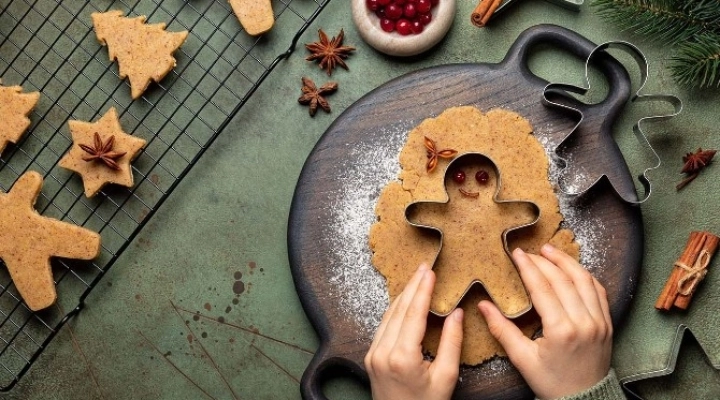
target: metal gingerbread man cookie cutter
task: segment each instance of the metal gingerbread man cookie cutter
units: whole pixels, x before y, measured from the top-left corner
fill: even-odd
[[[666,94],[642,94],[648,79],[649,64],[646,57],[637,46],[625,41],[611,41],[599,45],[592,50],[585,63],[585,77],[586,87],[579,87],[567,84],[549,83],[543,91],[542,101],[545,105],[570,111],[580,115],[580,119],[572,129],[561,141],[555,149],[556,153],[578,129],[584,121],[584,113],[579,109],[570,105],[550,100],[547,94],[565,94],[569,92],[584,95],[591,89],[589,69],[592,59],[612,48],[622,50],[630,54],[639,66],[641,77],[640,86],[630,100],[632,103],[643,102],[662,101],[671,104],[675,110],[671,113],[655,115],[641,118],[633,125],[633,131],[639,142],[647,146],[655,160],[655,164],[645,169],[638,177],[644,189],[644,195],[639,200],[636,195],[623,194],[618,188],[617,184],[612,177],[604,173],[597,177],[579,190],[568,190],[558,183],[562,192],[567,195],[573,196],[582,195],[587,192],[604,178],[608,180],[614,190],[625,202],[635,205],[641,204],[648,200],[652,191],[652,186],[648,174],[661,166],[661,160],[658,154],[650,143],[643,129],[643,125],[647,122],[668,120],[680,114],[682,107],[682,102],[677,96]],[[565,163],[567,167],[567,160],[561,159]]]
[[[492,200],[496,203],[500,204],[511,203],[522,203],[529,204],[533,210],[534,220],[528,223],[514,226],[503,231],[501,238],[504,252],[514,266],[507,243],[507,237],[510,233],[536,224],[540,217],[540,209],[536,203],[528,200],[512,199],[500,199],[499,195],[502,184],[502,179],[501,174],[494,160],[486,155],[478,152],[467,152],[458,155],[447,165],[442,175],[444,181],[447,174],[459,160],[463,160],[473,156],[487,159],[491,164],[497,178],[497,182]],[[423,203],[446,204],[451,201],[444,183],[446,200],[442,201],[415,201],[407,205],[405,209],[405,219],[408,224],[417,228],[433,230],[440,235],[440,243],[431,264],[434,267],[443,248],[444,234],[442,230],[436,227],[412,222],[409,217],[409,212],[415,205]],[[443,317],[448,316],[455,309],[470,290],[476,284],[480,284],[485,288],[487,293],[495,303],[495,299],[490,291],[480,279],[473,279],[467,286],[459,297],[459,300],[449,308],[450,311],[442,313],[431,309],[430,312],[438,316]],[[508,314],[502,313],[509,318],[516,318],[526,313],[532,309],[532,304],[529,300],[528,306],[513,314]],[[529,299],[529,295],[523,285],[525,292]]]

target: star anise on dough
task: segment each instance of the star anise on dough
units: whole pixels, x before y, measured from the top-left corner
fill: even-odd
[[[330,41],[323,30],[319,28],[319,41],[304,45],[312,54],[305,59],[308,61],[320,60],[319,67],[325,69],[329,77],[332,73],[333,69],[338,65],[347,70],[349,69],[347,65],[344,61],[356,48],[342,45],[344,34],[343,28],[340,32],[337,37],[333,37]]]
[[[451,159],[457,155],[457,150],[452,149],[448,149],[438,150],[434,140],[431,139],[424,135],[424,145],[427,151],[427,156],[428,160],[426,164],[426,169],[429,174],[434,170],[437,165],[439,158]]]
[[[328,82],[318,88],[310,78],[302,77],[303,88],[301,88],[302,94],[298,101],[300,104],[309,105],[309,113],[311,117],[314,117],[318,107],[329,113],[331,110],[329,103],[324,97],[325,95],[334,93],[338,88],[338,84],[335,82]]]
[[[102,162],[111,169],[120,170],[119,166],[115,161],[126,154],[126,152],[121,152],[113,151],[113,149],[115,138],[112,134],[104,144],[99,134],[95,131],[94,136],[94,143],[92,147],[84,144],[79,144],[83,151],[90,154],[81,158],[88,163],[97,160]]]
[[[676,190],[680,190],[689,183],[696,178],[699,174],[712,160],[717,151],[715,150],[703,150],[700,148],[694,153],[687,153],[682,159],[684,163],[681,172],[688,174],[689,176],[687,177],[676,186]]]

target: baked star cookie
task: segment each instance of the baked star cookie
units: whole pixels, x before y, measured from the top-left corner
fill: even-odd
[[[23,135],[31,123],[29,116],[38,101],[40,96],[40,92],[22,93],[21,86],[0,86],[0,121],[3,121],[0,125],[0,154],[4,150],[8,143],[17,143]]]
[[[98,41],[103,45],[107,45],[110,61],[117,60],[119,65],[119,75],[121,79],[129,77],[130,81],[132,98],[136,99],[140,97],[152,81],[159,82],[176,66],[176,60],[172,55],[184,42],[188,35],[188,31],[174,32],[165,31],[166,23],[150,24],[145,24],[146,16],[140,16],[133,18],[123,16],[123,12],[118,10],[112,10],[102,13],[92,13],[91,16]]]
[[[86,260],[94,259],[99,254],[101,240],[98,234],[82,227],[39,215],[33,207],[42,187],[43,179],[39,173],[31,171],[21,176],[8,193],[0,193],[0,257],[7,266],[11,277],[21,296],[31,310],[36,311],[49,307],[55,302],[57,295],[50,264],[50,257],[59,257]]]
[[[146,144],[145,140],[125,133],[122,129],[115,109],[111,108],[99,120],[93,123],[74,120],[68,122],[72,136],[73,143],[70,149],[57,164],[81,175],[87,197],[93,197],[105,185],[111,183],[128,187],[132,187],[134,183],[131,162]]]
[[[426,137],[433,140],[439,148],[456,150],[457,154],[478,153],[493,161],[502,179],[499,198],[532,202],[540,209],[536,224],[508,234],[508,249],[519,247],[528,252],[538,253],[542,245],[548,242],[578,258],[579,248],[571,231],[559,228],[563,218],[559,210],[559,201],[548,178],[549,163],[543,147],[533,135],[530,123],[518,114],[508,110],[494,109],[484,113],[472,106],[448,108],[437,117],[425,120],[411,131],[399,157],[401,168],[397,181],[389,183],[381,192],[375,211],[379,220],[371,227],[369,241],[373,254],[372,263],[386,279],[391,300],[400,294],[419,264],[423,262],[433,265],[440,279],[443,275],[445,293],[435,293],[433,299],[452,296],[453,291],[463,293],[469,284],[461,279],[453,280],[453,274],[441,270],[435,260],[442,241],[437,232],[412,226],[406,218],[406,209],[414,202],[447,202],[445,173],[451,159],[437,158],[437,167],[428,172],[428,151],[425,146]],[[492,282],[484,282],[488,290],[484,290],[480,285],[474,285],[462,299],[459,306],[465,310],[464,335],[461,362],[470,365],[476,365],[496,355],[505,355],[504,351],[490,333],[484,320],[476,306],[480,299],[490,299],[487,292],[493,293],[499,306],[498,297],[509,296],[501,302],[523,304],[526,294],[519,290],[503,290],[500,285],[510,283],[511,287],[518,289],[512,282],[515,277],[508,276],[506,280],[498,280],[495,287]],[[501,254],[502,242],[496,236],[465,250],[464,257],[487,259],[489,254]],[[424,345],[433,354],[437,348],[443,319],[431,315]],[[539,319],[524,315],[515,321],[528,337],[539,328]],[[513,210],[518,221],[531,221],[536,217],[532,208]],[[475,179],[469,170],[465,179]],[[455,191],[450,183],[449,190]]]

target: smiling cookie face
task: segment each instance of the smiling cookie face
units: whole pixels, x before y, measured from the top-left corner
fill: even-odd
[[[447,194],[451,201],[457,198],[459,202],[459,196],[471,199],[486,196],[492,197],[495,193],[497,185],[497,180],[494,166],[489,159],[482,157],[476,157],[472,158],[464,157],[453,162],[451,168],[446,172],[445,183]]]

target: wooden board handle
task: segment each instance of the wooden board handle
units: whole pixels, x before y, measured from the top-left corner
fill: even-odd
[[[315,354],[302,376],[300,387],[303,400],[328,400],[322,391],[322,384],[331,371],[335,375],[339,372],[345,372],[359,379],[364,382],[368,382],[368,378],[364,368],[349,359],[342,356],[333,354],[333,351],[326,345],[327,341],[323,341],[320,347]]]

